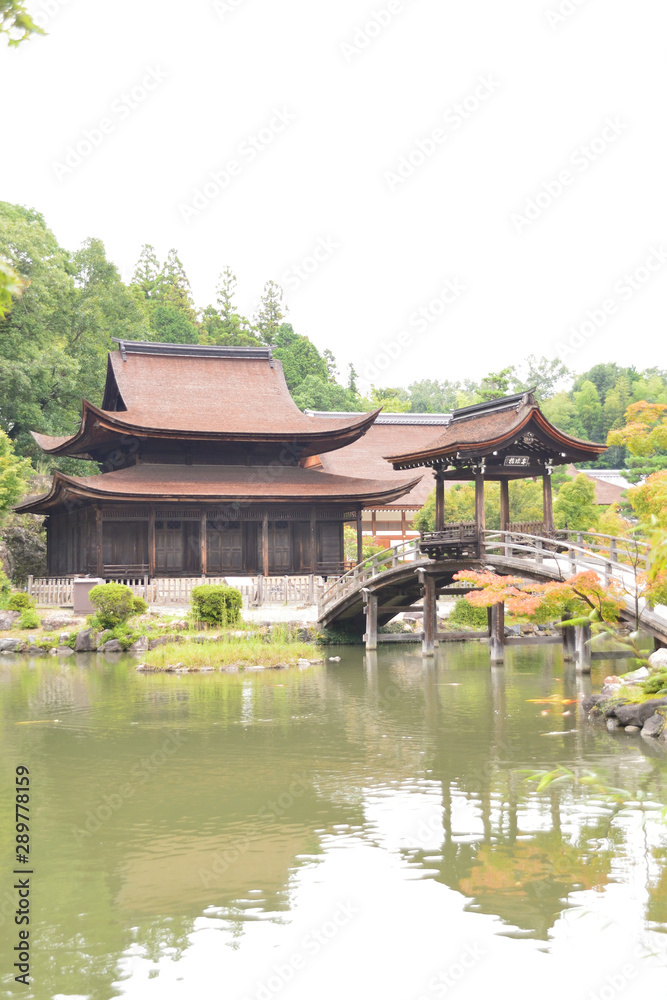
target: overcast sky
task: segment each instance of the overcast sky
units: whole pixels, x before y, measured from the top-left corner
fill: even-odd
[[[186,266],[198,307],[213,301],[218,273],[229,263],[238,276],[240,309],[251,314],[267,278],[283,286],[293,327],[377,384],[406,385],[417,378],[477,378],[508,365],[516,367],[527,354],[559,355],[578,372],[599,361],[667,366],[664,349],[667,266],[665,98],[667,12],[658,0],[289,0],[27,0],[28,8],[49,33],[15,49],[0,48],[5,115],[2,198],[41,210],[61,244],[74,251],[86,237],[99,237],[128,280],[143,243],[153,243],[161,258],[174,246]]]

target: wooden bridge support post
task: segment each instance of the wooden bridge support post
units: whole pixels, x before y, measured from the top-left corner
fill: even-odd
[[[363,539],[362,516],[362,512],[361,509],[357,511],[356,520],[357,550],[357,566],[363,561]]]
[[[437,630],[437,604],[435,582],[435,578],[422,570],[418,572],[422,586],[423,602],[423,621],[422,656],[433,656],[435,651],[435,645]]]
[[[492,606],[488,609],[489,635],[489,645],[491,662],[497,664],[504,662],[504,656],[505,638],[504,631],[505,609],[504,601]]]
[[[563,662],[572,662],[575,658],[575,635],[573,626],[570,626],[561,628],[562,634]],[[562,621],[568,621],[571,617],[571,613],[562,614]]]
[[[589,641],[591,637],[591,628],[589,624],[582,626],[575,626],[576,661],[576,669],[577,673],[588,674],[591,672],[591,649]]]
[[[366,621],[365,646],[367,650],[377,650],[378,620],[378,596],[365,588],[362,590],[365,605]]]

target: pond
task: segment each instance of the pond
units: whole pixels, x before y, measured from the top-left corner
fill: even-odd
[[[655,805],[667,803],[667,755],[653,742],[588,726],[571,700],[619,666],[595,662],[593,678],[578,679],[557,646],[508,648],[505,667],[490,668],[486,646],[475,642],[442,645],[433,663],[424,663],[417,646],[394,645],[369,655],[359,647],[328,649],[341,660],[303,669],[238,674],[138,674],[130,657],[1,658],[0,915],[3,942],[0,975],[6,997],[146,1000],[191,997],[243,1000],[361,998],[420,1000],[453,995],[466,999],[493,992],[520,997],[628,997],[664,994],[667,916],[667,827]],[[19,945],[15,922],[14,781],[19,766],[29,768],[31,801],[30,916],[30,986],[15,982],[13,948]],[[628,789],[640,803],[624,807],[584,785],[562,780],[540,791],[519,771],[560,766],[593,771],[608,785]],[[563,703],[543,702],[557,693]]]

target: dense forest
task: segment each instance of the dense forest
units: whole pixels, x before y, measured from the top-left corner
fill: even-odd
[[[0,325],[0,427],[9,435],[17,455],[30,458],[41,472],[49,472],[54,464],[69,472],[91,471],[89,464],[68,459],[50,460],[40,454],[29,433],[32,428],[51,434],[70,434],[78,427],[81,397],[100,403],[105,379],[107,352],[113,348],[112,338],[220,345],[273,345],[275,355],[282,360],[289,389],[301,409],[353,411],[380,407],[393,412],[442,412],[534,386],[547,416],[565,432],[597,441],[615,441],[599,464],[608,467],[628,467],[633,478],[667,465],[667,443],[658,432],[650,449],[642,445],[629,454],[626,413],[628,405],[642,403],[644,432],[662,428],[667,395],[667,372],[656,368],[643,371],[602,362],[583,374],[572,373],[558,360],[530,356],[519,370],[509,368],[464,381],[424,379],[405,387],[372,387],[362,396],[353,364],[342,374],[330,349],[318,349],[308,336],[292,329],[282,289],[273,280],[267,280],[251,319],[240,314],[236,304],[236,278],[230,266],[222,266],[215,303],[200,307],[194,303],[189,281],[175,249],[161,262],[150,245],[142,247],[131,281],[124,282],[99,238],[90,238],[77,250],[62,248],[39,211],[0,202],[0,263],[14,274],[13,294]],[[647,415],[646,402],[654,406]]]

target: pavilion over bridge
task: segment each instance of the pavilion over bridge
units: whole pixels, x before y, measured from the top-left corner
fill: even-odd
[[[460,550],[465,542],[471,547],[479,544],[480,533],[485,530],[484,485],[485,481],[498,481],[500,485],[501,509],[501,531],[517,530],[548,536],[554,535],[551,476],[555,466],[594,461],[607,450],[605,445],[574,438],[557,429],[542,413],[532,390],[455,410],[445,430],[430,442],[414,451],[386,456],[396,470],[410,470],[422,467],[432,467],[435,476],[436,494],[435,532],[424,539],[424,550],[434,555],[450,550]],[[510,516],[509,480],[541,477],[543,484],[543,521],[526,524],[512,524]],[[446,480],[475,481],[475,523],[468,525],[445,525],[444,484]]]

